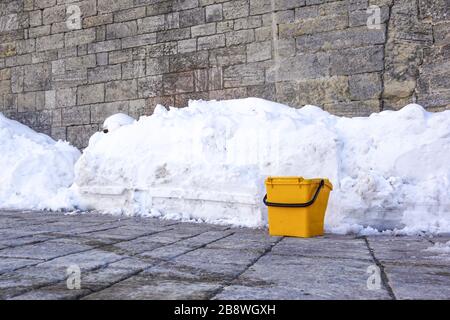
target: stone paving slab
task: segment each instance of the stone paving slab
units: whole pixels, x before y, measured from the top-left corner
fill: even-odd
[[[450,255],[429,250],[435,243],[449,241],[450,237],[401,237],[373,236],[367,237],[331,235],[309,239],[270,237],[265,229],[250,229],[147,218],[104,215],[93,212],[72,214],[41,212],[2,211],[0,215],[0,299],[450,299]],[[75,266],[80,270],[81,289],[70,290],[67,285],[68,269]],[[375,273],[377,286],[373,287],[373,269]]]

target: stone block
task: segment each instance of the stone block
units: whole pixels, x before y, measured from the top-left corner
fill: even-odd
[[[83,28],[89,28],[113,23],[113,15],[114,14],[110,13],[109,14],[105,14],[88,17],[84,18],[82,22]]]
[[[384,67],[384,47],[381,45],[373,45],[375,46],[348,49],[342,50],[330,56],[330,71],[332,75],[349,75],[359,73],[365,73],[369,72],[382,71]]]
[[[239,87],[244,86],[259,85],[265,82],[265,75],[264,69],[260,64],[256,63],[250,63],[242,65],[236,65],[225,67],[223,72],[224,80],[224,88]]]
[[[138,47],[156,43],[156,35],[155,33],[151,33],[149,34],[144,34],[130,37],[122,39],[122,49]]]
[[[191,29],[189,28],[181,28],[179,29],[174,29],[163,31],[157,32],[156,37],[156,42],[161,42],[174,41],[186,39],[190,38],[191,33]]]
[[[121,49],[121,41],[119,40],[107,40],[109,41],[105,41],[93,43],[88,44],[88,46],[87,50],[89,54],[94,53],[106,52],[110,51],[119,50]]]
[[[235,19],[248,16],[249,14],[249,1],[247,0],[234,0],[227,2],[223,3],[223,17],[226,19]]]
[[[161,96],[163,92],[163,77],[162,75],[158,75],[156,76],[148,76],[143,78],[139,78],[138,81],[138,97],[141,98],[145,98],[152,97]]]
[[[329,55],[324,53],[320,53],[316,54],[303,54],[292,57],[288,57],[284,59],[279,63],[275,63],[267,72],[266,78],[269,82],[286,81],[294,81],[304,79],[313,79],[327,76],[330,63]]]
[[[318,16],[320,17],[300,20],[293,23],[284,23],[279,25],[279,38],[288,38],[300,36],[306,34],[311,34],[335,30],[345,29],[348,25],[348,18],[345,16]]]
[[[223,18],[222,4],[218,3],[220,4],[216,4],[210,5],[205,7],[206,22],[212,22],[221,21]]]
[[[145,61],[141,60],[135,60],[137,61],[133,61],[122,64],[122,78],[124,79],[128,79],[137,78],[145,76],[145,71],[146,67],[145,65]]]
[[[83,105],[95,103],[104,102],[105,100],[105,86],[102,82],[101,84],[87,85],[78,87],[77,96],[77,104],[79,105]]]
[[[114,81],[105,84],[105,100],[110,101],[129,100],[137,98],[137,79],[128,80]]]
[[[238,46],[234,47],[224,48],[212,50],[210,52],[209,61],[210,65],[215,66],[228,66],[236,64],[241,64],[246,63],[246,46]]]
[[[88,124],[90,123],[90,106],[86,105],[88,106],[78,106],[68,107],[62,108],[62,115],[61,113],[62,119],[62,125],[65,126]]]
[[[196,8],[188,10],[182,11],[179,14],[179,25],[181,28],[188,27],[196,25],[204,24],[205,22],[205,9],[200,7],[201,8]]]
[[[205,24],[193,26],[191,28],[191,33],[192,37],[196,37],[201,36],[211,35],[216,33],[216,24],[214,23],[207,23],[209,24]]]
[[[194,91],[194,76],[192,71],[188,71],[190,72],[185,72],[165,74],[163,77],[163,89],[164,95],[171,95],[181,93],[186,93]]]
[[[111,24],[107,25],[106,34],[106,38],[107,40],[119,38],[123,38],[132,36],[137,35],[138,32],[137,25],[136,21],[127,21],[129,22],[124,22]]]
[[[36,52],[63,48],[64,46],[64,34],[56,34],[54,35],[44,36],[36,39]]]
[[[146,15],[146,8],[144,7],[135,7],[137,8],[132,8],[120,11],[114,13],[114,22],[122,22],[139,19],[145,17]]]
[[[250,0],[249,7],[250,16],[251,15],[255,15],[262,14],[270,12],[272,12],[272,6],[273,0]]]
[[[156,58],[150,58],[146,59],[146,75],[157,75],[167,73],[169,72],[169,61],[168,57],[158,57]]]
[[[260,61],[269,60],[272,58],[272,42],[270,41],[267,41],[263,42],[255,42],[247,45],[247,62],[256,62]]]
[[[89,69],[87,74],[89,83],[107,82],[108,81],[119,80],[121,77],[121,66],[119,65],[111,65],[107,66],[100,66],[95,68]]]
[[[149,33],[164,30],[166,25],[165,15],[159,15],[157,16],[152,16],[137,20],[138,34]]]
[[[193,52],[197,50],[197,39],[193,38],[195,39],[190,39],[182,40],[178,41],[178,52],[180,53],[184,53]]]
[[[218,48],[223,47],[225,47],[225,35],[223,34],[217,34],[219,35],[214,35],[202,37],[197,38],[197,49],[200,50],[205,50]]]
[[[36,91],[41,90],[41,91],[50,89],[51,85],[51,65],[46,63],[41,64],[37,64],[29,65],[24,66],[24,91]]]
[[[89,28],[91,29],[86,29],[73,31],[71,32],[65,33],[65,46],[67,47],[84,45],[96,41],[96,32],[95,28]]]
[[[253,28],[248,30],[243,30],[230,32],[226,33],[226,45],[228,46],[232,46],[250,43],[254,41],[255,37]]]
[[[351,98],[353,100],[363,100],[376,99],[380,97],[382,90],[382,80],[380,74],[376,73],[368,73],[364,74],[360,74],[352,75],[349,78],[349,86]]]
[[[204,68],[208,67],[209,63],[208,56],[208,52],[202,51],[203,52],[188,53],[175,55],[170,57],[170,72],[188,71],[189,70]]]

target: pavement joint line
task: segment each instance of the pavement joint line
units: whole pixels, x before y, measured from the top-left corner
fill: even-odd
[[[113,282],[103,287],[98,290],[90,290],[91,292],[87,294],[79,296],[78,299],[81,299],[90,295],[96,293],[106,290],[114,285],[127,280],[145,271],[151,270],[153,268],[160,265],[162,263],[172,260],[189,252],[191,252],[207,245],[214,242],[218,241],[234,234],[234,232],[228,235],[212,241],[194,249],[175,256],[169,259],[157,261],[154,265],[150,266],[147,268],[142,268],[131,274],[123,278]],[[175,241],[170,243],[164,244],[151,250],[144,252],[149,252],[171,245],[175,244],[179,242],[193,238],[205,233],[209,232],[211,230],[207,230],[191,236],[185,238],[179,239]],[[133,257],[137,256],[143,253],[136,253],[127,257]],[[228,230],[231,228],[229,227],[223,230],[224,231]]]
[[[225,288],[229,286],[235,281],[251,267],[257,263],[261,258],[265,256],[270,252],[272,251],[273,247],[274,247],[285,238],[281,236],[278,240],[273,243],[271,243],[271,246],[266,249],[260,256],[256,258],[247,265],[242,272],[240,272],[235,276],[231,279],[227,281],[225,281],[225,284],[218,289],[212,292],[210,296],[206,299],[210,300],[212,299],[222,292]]]
[[[372,256],[373,260],[380,270],[381,275],[380,273],[382,283],[391,299],[393,300],[397,300],[397,298],[391,286],[390,287],[389,279],[385,271],[384,265],[381,262],[375,255],[373,248],[371,248],[368,238],[365,236],[361,237],[363,238],[365,242],[371,256]]]
[[[113,245],[123,242],[131,241],[147,236],[167,231],[174,230],[172,229],[166,229],[146,234],[130,239],[117,241],[117,242],[95,246],[89,249],[60,256],[32,265],[21,267],[13,270],[13,272],[30,267],[38,266],[39,264],[49,262],[56,259],[70,255],[75,254],[82,253],[101,248],[106,246]],[[34,287],[32,285],[31,290],[25,290],[17,294],[11,296],[9,299],[19,296],[32,291],[55,285],[59,283],[64,282],[64,280],[56,280],[51,282],[50,282]],[[111,264],[124,260],[131,256],[127,256],[120,259],[105,263],[95,268],[86,271],[91,272],[96,271],[105,268]],[[96,292],[88,288],[87,289],[93,293]],[[84,296],[82,294],[77,297],[80,298]],[[143,269],[138,271],[137,274],[143,271]]]

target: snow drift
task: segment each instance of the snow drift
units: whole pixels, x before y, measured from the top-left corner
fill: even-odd
[[[54,210],[71,207],[72,202],[71,193],[67,188],[73,183],[74,175],[74,165],[80,154],[78,150],[67,143],[60,141],[56,142],[46,135],[37,133],[16,121],[8,119],[0,113],[0,209],[50,209]]]
[[[117,128],[113,133],[95,133],[75,167],[76,176],[74,188],[80,193],[83,207],[118,213],[146,215],[256,227],[265,225],[267,213],[261,201],[265,191],[263,183],[265,176],[281,176],[328,177],[334,185],[326,215],[326,230],[330,232],[370,232],[374,230],[399,229],[407,233],[428,232],[435,233],[450,232],[450,111],[429,114],[421,106],[412,104],[399,111],[386,111],[363,118],[343,118],[331,115],[317,107],[309,106],[297,109],[255,98],[221,101],[191,101],[188,108],[167,110],[159,105],[152,116],[142,117],[134,123]]]

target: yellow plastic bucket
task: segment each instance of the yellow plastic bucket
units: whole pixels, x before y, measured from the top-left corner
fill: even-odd
[[[268,207],[268,212],[269,234],[273,236],[281,236],[310,237],[323,235],[324,229],[324,219],[330,192],[333,187],[328,179],[305,179],[302,177],[268,177],[265,182],[267,193],[263,201]]]

